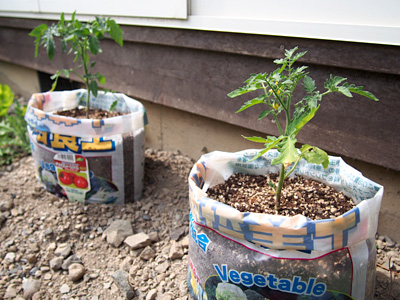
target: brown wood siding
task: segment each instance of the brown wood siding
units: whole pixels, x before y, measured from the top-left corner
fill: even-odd
[[[266,118],[257,122],[259,110],[255,108],[238,114],[234,113],[246,98],[230,100],[226,94],[242,84],[248,77],[250,73],[269,72],[275,69],[274,59],[282,56],[284,50],[296,46],[309,52],[301,61],[309,67],[310,74],[320,87],[330,74],[346,77],[353,83],[364,86],[380,99],[378,103],[356,96],[352,99],[336,95],[325,97],[316,118],[298,135],[299,142],[312,144],[331,152],[400,171],[400,138],[399,131],[400,99],[400,47],[392,46],[244,34],[132,26],[123,26],[124,36],[124,48],[120,47],[110,41],[105,41],[102,54],[97,59],[100,72],[107,76],[107,88],[123,92],[135,98],[149,101],[270,134],[277,134],[275,125]],[[0,18],[0,60],[51,73],[57,69],[68,66],[69,62],[64,65],[65,58],[57,54],[51,64],[42,50],[38,59],[34,58],[33,38],[27,36],[31,29],[44,21],[25,19]]]

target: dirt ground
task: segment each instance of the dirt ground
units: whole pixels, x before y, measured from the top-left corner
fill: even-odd
[[[26,157],[1,171],[0,180],[0,299],[72,299],[87,300],[110,299],[166,299],[181,300],[190,299],[186,283],[188,256],[188,237],[189,213],[187,179],[188,174],[194,162],[178,152],[155,151],[147,148],[145,170],[145,189],[143,199],[137,202],[120,206],[71,203],[67,200],[58,198],[45,191],[37,181],[35,176],[32,157]],[[400,299],[400,264],[399,245],[382,236],[376,236],[378,258],[375,299]],[[105,232],[115,220],[124,220],[131,223],[134,234],[146,235],[149,239],[146,247],[135,249],[125,243],[115,246],[109,242]],[[390,264],[392,269],[392,281],[389,269]]]

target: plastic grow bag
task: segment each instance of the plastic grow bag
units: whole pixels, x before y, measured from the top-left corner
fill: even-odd
[[[59,196],[66,196],[69,200],[87,203],[113,203],[120,204],[140,199],[142,195],[144,170],[144,126],[146,122],[145,110],[141,103],[122,94],[99,92],[98,97],[91,96],[90,108],[108,110],[112,103],[118,99],[116,111],[128,113],[120,116],[100,120],[90,119],[78,119],[54,114],[58,111],[72,109],[85,104],[87,90],[80,90],[34,94],[30,99],[25,117],[27,124],[38,179],[48,191]]]
[[[259,150],[247,150],[238,153],[213,152],[202,156],[192,169],[189,177],[190,229],[188,284],[191,295],[195,300],[212,299],[354,299],[360,300],[373,299],[376,257],[375,238],[378,222],[378,217],[383,191],[383,187],[362,176],[362,174],[348,165],[340,157],[330,157],[330,163],[327,170],[315,165],[301,161],[293,173],[317,180],[333,187],[353,199],[357,206],[337,218],[313,221],[301,215],[289,217],[256,213],[243,213],[231,207],[209,198],[207,194],[207,188],[223,182],[236,172],[256,175],[279,172],[278,166],[272,166],[271,162],[279,153],[273,149],[257,160],[249,162]]]

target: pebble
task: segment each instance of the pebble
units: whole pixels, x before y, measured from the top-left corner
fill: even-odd
[[[134,249],[138,249],[143,248],[151,244],[151,241],[150,236],[143,232],[137,234],[129,236],[124,240],[124,243],[134,250]]]
[[[147,261],[155,257],[156,256],[156,252],[149,246],[148,246],[141,252],[142,253],[138,256],[142,259]]]
[[[24,279],[22,284],[23,294],[23,298],[26,299],[30,299],[35,293],[39,291],[41,284],[42,283],[38,280],[30,279]]]
[[[156,290],[158,289],[151,289],[147,294],[145,299],[148,300],[155,300],[157,296],[158,291]]]
[[[169,257],[171,260],[180,259],[182,258],[184,254],[183,249],[180,243],[176,242],[177,241],[172,241],[172,243],[169,254]]]
[[[129,300],[134,298],[135,294],[129,282],[129,275],[126,271],[120,270],[119,270],[112,274],[112,276],[113,280],[116,285],[121,293],[125,298]]]
[[[107,242],[116,248],[120,246],[121,244],[125,239],[127,237],[133,234],[133,231],[131,222],[127,220],[114,220],[110,225],[103,233],[103,238],[106,238]]]
[[[66,294],[70,292],[70,288],[67,284],[63,284],[60,288],[59,290],[61,294]]]
[[[58,256],[62,256],[64,258],[68,257],[70,255],[71,251],[71,247],[69,243],[62,243],[58,245],[54,252],[55,255]]]
[[[50,260],[49,265],[51,269],[56,271],[57,270],[61,269],[63,263],[63,259],[64,260],[62,256],[58,256],[54,257],[54,258]]]
[[[16,258],[16,253],[14,252],[8,252],[4,258],[4,262],[9,265],[10,264],[14,263]]]
[[[16,295],[17,297],[18,289],[14,284],[10,284],[7,288],[3,297],[5,299],[15,299]]]
[[[80,257],[75,254],[73,254],[68,257],[69,258],[64,259],[61,268],[64,270],[68,270],[69,266],[74,263],[82,263]]]
[[[84,266],[82,264],[76,263],[74,263],[70,265],[68,269],[68,277],[69,277],[71,281],[75,282],[80,280],[81,279],[82,279],[85,274],[86,270]]]

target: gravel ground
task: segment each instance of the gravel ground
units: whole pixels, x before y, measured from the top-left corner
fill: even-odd
[[[118,206],[71,203],[64,199],[60,199],[46,192],[37,181],[35,177],[32,157],[26,157],[3,170],[0,176],[0,299],[73,299],[86,300],[109,299],[166,299],[181,300],[190,299],[186,283],[188,255],[188,227],[189,213],[187,177],[194,161],[176,152],[155,151],[148,148],[146,152],[145,187],[143,199],[135,203]],[[397,272],[400,272],[400,245],[383,236],[377,236],[378,258],[375,299],[400,299],[400,280]],[[390,280],[389,262],[392,269],[392,280]],[[388,297],[391,290],[392,298]]]

